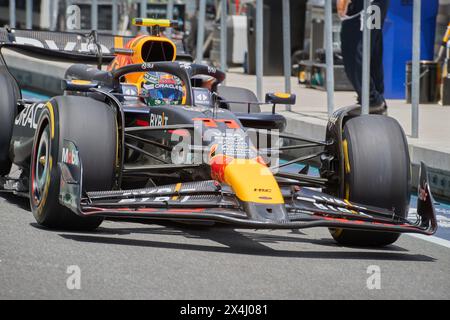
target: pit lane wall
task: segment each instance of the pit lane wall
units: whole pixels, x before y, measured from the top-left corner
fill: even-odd
[[[23,89],[34,91],[51,96],[64,94],[61,88],[61,81],[64,77],[66,70],[71,64],[48,61],[44,61],[29,57],[15,54],[6,56],[9,67],[17,78]],[[418,181],[419,164],[423,160],[429,167],[431,189],[436,197],[446,200],[450,200],[450,154],[442,151],[436,150],[422,146],[410,140],[409,143],[409,149],[413,166],[412,170],[413,186],[417,185]],[[287,118],[287,127],[286,132],[311,138],[318,139],[325,139],[325,124],[321,121],[312,117],[301,116],[292,112],[282,111],[278,111]],[[298,151],[295,153],[291,153],[290,156],[295,157],[301,156]]]

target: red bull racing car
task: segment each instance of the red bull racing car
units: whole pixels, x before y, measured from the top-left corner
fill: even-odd
[[[343,245],[382,246],[395,242],[401,233],[434,234],[437,228],[433,199],[428,185],[426,165],[421,165],[417,219],[408,217],[411,184],[409,155],[405,136],[399,124],[392,118],[376,115],[361,115],[357,106],[340,109],[329,120],[325,140],[321,141],[285,133],[286,119],[275,112],[277,104],[295,104],[295,96],[287,94],[267,94],[265,103],[258,102],[253,93],[245,89],[223,85],[225,73],[211,66],[177,60],[176,46],[157,32],[149,36],[139,36],[123,46],[112,49],[112,55],[96,54],[52,49],[9,41],[0,45],[0,186],[4,190],[29,197],[33,214],[39,224],[48,228],[78,230],[94,230],[107,218],[165,220],[252,229],[299,229],[315,227],[328,227],[334,239]],[[22,98],[20,88],[7,66],[2,52],[6,50],[34,57],[50,57],[55,61],[75,62],[67,70],[63,82],[64,94],[45,101],[30,101]],[[167,28],[172,22],[157,20],[136,19],[135,24]],[[321,163],[320,177],[310,175],[308,161],[317,157]],[[301,156],[282,162],[279,157],[291,150],[302,151]],[[301,171],[283,170],[296,163],[304,163]],[[109,63],[107,70],[94,67],[100,56],[103,63]],[[22,173],[14,178],[9,174],[13,163]],[[261,112],[261,104],[273,105],[272,112]]]

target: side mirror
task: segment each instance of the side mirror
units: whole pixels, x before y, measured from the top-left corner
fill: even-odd
[[[62,80],[62,89],[66,91],[89,92],[88,91],[93,88],[98,88],[99,84],[98,82],[94,81],[83,80],[79,80],[73,79],[75,80]]]
[[[295,105],[296,101],[296,96],[295,94],[283,93],[267,93],[265,98],[265,102],[271,104],[272,104]]]
[[[272,111],[272,113],[275,113],[275,107],[277,104],[288,105],[295,105],[296,101],[296,96],[295,94],[283,93],[267,93],[265,98],[265,102],[269,104],[273,104]]]

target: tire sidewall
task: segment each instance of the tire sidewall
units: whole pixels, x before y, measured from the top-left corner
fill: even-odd
[[[40,206],[33,198],[33,183],[34,177],[30,176],[30,202],[33,214],[39,224],[53,229],[82,230],[93,230],[103,221],[102,217],[81,217],[59,203],[59,197],[61,177],[58,165],[62,157],[62,148],[65,139],[72,142],[80,148],[80,156],[83,166],[83,191],[95,191],[112,190],[114,182],[114,172],[117,156],[112,151],[108,154],[96,153],[92,151],[95,144],[110,144],[118,137],[113,130],[117,130],[117,125],[112,115],[101,119],[105,114],[109,114],[111,110],[109,106],[89,98],[68,96],[53,98],[45,105],[39,118],[33,144],[30,175],[32,175],[33,169],[36,165],[36,153],[42,133],[47,126],[50,133],[50,145],[51,167],[45,201],[41,201]],[[82,119],[89,117],[87,125],[77,122],[77,116]],[[108,150],[117,150],[116,145],[112,145]],[[95,175],[96,171],[103,171],[98,176]],[[87,161],[83,164],[83,156]],[[108,123],[114,120],[114,124]],[[100,166],[97,170],[96,165]]]
[[[57,168],[59,141],[58,142],[59,132],[55,125],[54,119],[48,105],[46,105],[41,113],[34,139],[31,157],[30,172],[30,205],[35,218],[39,224],[44,224],[49,222],[49,218],[46,213],[55,210],[58,203],[54,200],[58,199],[60,179]],[[49,140],[50,148],[48,178],[42,197],[38,203],[35,197],[35,179],[34,175],[35,171],[37,158],[36,155],[41,138],[45,130],[48,130],[50,135]]]

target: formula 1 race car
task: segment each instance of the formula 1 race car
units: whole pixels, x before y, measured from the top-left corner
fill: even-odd
[[[401,233],[433,234],[437,228],[433,199],[428,185],[426,165],[421,165],[417,219],[408,219],[411,183],[409,155],[405,136],[399,124],[392,118],[375,115],[360,115],[357,106],[340,109],[329,120],[325,142],[285,133],[286,119],[275,112],[277,104],[295,104],[295,96],[288,94],[267,94],[265,103],[260,103],[253,93],[244,89],[222,85],[226,74],[210,66],[176,60],[175,51],[169,40],[151,36],[139,38],[131,45],[116,51],[107,71],[93,67],[99,56],[86,53],[70,52],[14,43],[1,43],[0,91],[0,189],[29,197],[33,214],[40,225],[54,229],[92,230],[97,228],[105,218],[164,220],[239,228],[264,229],[298,229],[314,227],[327,227],[336,241],[346,245],[381,246],[395,242]],[[68,68],[63,83],[65,94],[45,101],[30,101],[22,98],[20,88],[7,66],[2,54],[5,50],[55,61],[78,62]],[[305,163],[314,158],[320,158],[320,177],[309,175],[309,164],[295,172],[283,170],[295,163]],[[279,156],[291,150],[315,150],[284,162],[278,160]],[[141,19],[135,23],[150,26],[161,26],[164,22]],[[21,174],[14,178],[10,172],[13,164],[20,169]],[[261,104],[273,105],[272,112],[261,112]]]

